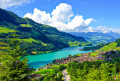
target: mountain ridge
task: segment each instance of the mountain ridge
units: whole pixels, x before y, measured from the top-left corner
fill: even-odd
[[[0,10],[0,29],[2,29],[2,31],[0,33],[0,38],[3,39],[7,38],[11,38],[11,36],[15,31],[17,35],[18,33],[18,38],[21,42],[22,41],[21,47],[22,47],[26,46],[26,50],[31,54],[46,53],[57,50],[67,47],[72,46],[90,45],[92,45],[91,43],[87,42],[84,38],[80,37],[77,37],[68,33],[62,32],[53,27],[46,25],[40,24],[36,22],[31,19],[27,18],[21,18],[12,12],[1,9]]]

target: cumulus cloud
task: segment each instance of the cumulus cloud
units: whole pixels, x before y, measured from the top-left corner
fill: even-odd
[[[84,21],[83,16],[79,15],[74,15],[72,10],[72,6],[65,3],[63,3],[59,4],[57,7],[56,5],[56,9],[53,9],[52,13],[47,13],[44,11],[42,11],[36,8],[34,9],[34,13],[28,13],[23,16],[26,17],[30,18],[39,23],[45,24],[48,25],[55,27],[60,30],[63,31],[72,31],[79,30],[89,27],[89,25],[92,21],[96,21],[92,18],[89,18],[85,20]]]
[[[45,12],[46,11],[41,11],[36,8],[35,7],[33,15],[32,13],[28,13],[25,15],[23,16],[26,17],[30,18],[39,23],[46,24],[50,24],[51,23],[51,19],[50,14]]]
[[[89,24],[93,21],[95,21],[95,20],[91,18],[85,20],[84,21],[83,16],[79,15],[76,16],[71,20],[72,21],[67,24],[67,25],[70,29],[74,30],[73,29],[79,30],[87,28]]]
[[[120,33],[120,29],[114,28],[109,28],[105,26],[98,26],[97,28],[89,27],[82,31],[79,32],[97,32],[108,33],[112,32],[116,33]]]
[[[54,9],[52,13],[51,13],[53,21],[62,22],[69,22],[71,17],[73,17],[73,13],[71,5],[65,4],[66,3],[63,3],[59,4],[57,7],[56,5],[56,9]]]
[[[0,0],[0,8],[4,8],[3,9],[10,7],[19,5],[17,6],[19,6],[23,3],[30,3],[30,0]]]

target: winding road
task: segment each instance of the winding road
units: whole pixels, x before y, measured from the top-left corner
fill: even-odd
[[[68,73],[66,69],[62,71],[64,81],[70,81],[70,75],[69,77]]]

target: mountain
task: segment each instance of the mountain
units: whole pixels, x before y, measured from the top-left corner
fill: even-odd
[[[88,33],[82,32],[67,32],[75,36],[79,37],[79,36],[83,37],[88,41],[94,44],[102,43],[106,43],[115,41],[116,39],[120,38],[120,34],[111,32],[110,33],[106,33],[94,32],[86,32]]]
[[[117,39],[119,39],[120,37],[120,33],[116,33],[110,32],[108,33],[106,33]]]
[[[91,45],[91,44],[87,42],[84,38],[80,37],[77,37],[68,33],[62,32],[53,27],[46,25],[40,24],[30,19],[26,18],[22,18],[18,16],[12,12],[4,10],[5,9],[0,9],[0,39],[2,39],[11,38],[13,33],[15,33],[16,32],[18,36],[18,40],[22,42],[20,46],[22,47],[26,47],[27,52],[31,54],[45,53],[61,49],[62,48],[68,47],[71,46],[75,46],[86,45],[88,45],[86,44]]]

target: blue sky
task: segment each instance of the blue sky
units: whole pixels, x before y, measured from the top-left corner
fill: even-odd
[[[106,27],[107,28],[119,29],[120,27],[120,0],[32,0],[28,3],[25,3],[25,2],[19,6],[15,5],[8,7],[4,8],[10,11],[12,11],[21,17],[22,17],[27,13],[32,13],[32,14],[34,13],[34,9],[36,8],[41,11],[45,11],[46,13],[50,13],[50,16],[53,11],[53,9],[56,9],[56,5],[57,6],[62,3],[65,3],[71,6],[72,8],[72,9],[74,16],[69,19],[73,19],[76,15],[82,15],[84,20],[89,19],[87,18],[92,18],[96,21],[90,23],[89,26],[90,27],[96,28],[100,26],[104,26],[102,28]]]

